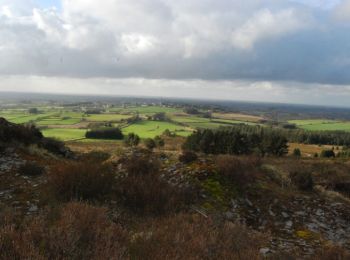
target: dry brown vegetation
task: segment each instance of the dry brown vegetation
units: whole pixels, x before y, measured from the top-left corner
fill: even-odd
[[[99,208],[80,203],[69,203],[61,209],[55,210],[50,210],[49,214],[45,214],[28,220],[17,226],[12,223],[6,223],[0,227],[0,259],[104,259],[121,259],[125,257],[126,251],[125,245],[127,240],[126,232],[118,225],[109,220],[106,208]]]
[[[259,250],[267,240],[263,235],[249,230],[243,226],[237,224],[227,223],[218,224],[212,219],[198,215],[180,214],[175,216],[146,223],[142,228],[142,232],[134,234],[131,245],[130,252],[136,259],[243,259],[262,259]]]
[[[235,185],[241,189],[245,188],[249,185],[255,182],[259,174],[259,167],[261,166],[261,162],[260,158],[252,156],[248,157],[241,157],[226,155],[221,155],[216,158],[216,163],[219,173],[229,182]]]
[[[51,170],[51,171],[48,175],[48,190],[56,200],[62,201],[77,200],[101,200],[106,198],[111,192],[116,179],[110,166],[92,161],[86,161],[84,162],[75,162],[63,163],[56,168]]]
[[[126,176],[119,179],[117,187],[117,197],[121,200],[123,205],[132,212],[144,215],[163,215],[161,214],[176,212],[186,204],[191,203],[195,198],[195,192],[184,188],[174,187],[161,177],[161,173],[158,161],[145,156],[138,157],[134,156],[124,162],[127,172]]]

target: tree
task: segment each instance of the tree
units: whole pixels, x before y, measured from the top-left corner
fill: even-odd
[[[334,158],[335,156],[335,154],[333,150],[324,150],[322,151],[320,156],[323,158]]]
[[[127,146],[131,146],[133,147],[138,145],[140,141],[140,137],[137,135],[133,133],[129,133],[127,137],[125,138],[124,142]]]
[[[253,153],[264,155],[282,156],[288,153],[288,141],[284,135],[279,130],[241,125],[242,126],[226,127],[215,130],[206,129],[202,130],[198,130],[191,135],[187,137],[186,141],[183,146],[183,150],[188,150],[207,153],[205,154],[226,154],[245,155]]]
[[[123,139],[123,135],[120,129],[118,128],[103,128],[99,129],[93,129],[89,131],[87,131],[85,135],[87,137],[85,138],[98,139],[108,139],[119,140]]]
[[[301,157],[301,152],[299,148],[295,148],[293,151],[293,156],[297,157]]]
[[[188,114],[193,115],[199,114],[199,112],[196,108],[192,107],[188,107],[184,109],[184,112]]]
[[[151,138],[148,138],[144,140],[144,143],[147,148],[147,149],[152,150],[156,147],[156,145],[155,141]]]
[[[166,114],[164,112],[161,112],[154,114],[152,118],[154,121],[166,121],[167,119]]]
[[[159,136],[156,136],[154,139],[154,141],[157,147],[163,147],[165,144],[164,140]]]
[[[38,114],[39,112],[40,111],[36,108],[31,108],[27,111],[31,114]]]
[[[168,129],[167,129],[163,132],[163,136],[164,135],[168,137],[174,137],[175,135],[176,134],[172,132]]]

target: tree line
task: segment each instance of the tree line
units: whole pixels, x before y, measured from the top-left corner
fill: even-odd
[[[183,147],[186,150],[190,150],[212,154],[234,154],[238,155],[255,153],[263,156],[268,155],[281,156],[287,153],[288,149],[288,142],[292,142],[308,144],[346,146],[350,146],[350,133],[341,131],[317,131],[313,132],[297,129],[297,130],[258,126],[242,125],[236,125],[238,126],[222,127],[216,130],[212,130],[208,129],[198,130],[188,137]]]
[[[263,156],[269,155],[282,156],[288,153],[288,139],[278,131],[276,131],[270,128],[254,128],[242,126],[236,126],[238,127],[220,128],[217,130],[203,129],[205,130],[198,130],[188,137],[183,146],[184,150],[189,150],[211,154],[225,154],[246,155],[254,153]]]

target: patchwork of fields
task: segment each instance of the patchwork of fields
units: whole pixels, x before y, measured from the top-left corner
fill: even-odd
[[[327,120],[317,119],[312,119],[308,120],[290,120],[289,123],[295,124],[297,127],[305,130],[314,131],[350,131],[350,122],[348,121]]]
[[[65,141],[80,140],[84,140],[86,131],[90,129],[90,124],[101,124],[108,123],[114,126],[120,126],[124,134],[132,133],[136,133],[142,138],[152,138],[163,133],[167,129],[179,136],[189,136],[196,128],[205,128],[214,129],[223,126],[228,126],[236,124],[256,124],[259,118],[253,116],[231,113],[220,114],[216,112],[212,118],[205,118],[198,115],[190,115],[183,112],[183,109],[177,108],[152,105],[154,106],[141,106],[113,107],[100,114],[87,114],[83,112],[78,112],[61,107],[38,107],[39,114],[30,114],[27,109],[9,109],[0,111],[0,117],[3,117],[12,122],[17,123],[34,123],[39,127],[45,136],[52,137]],[[148,119],[156,113],[165,113],[169,120],[165,121],[155,121]],[[127,123],[126,120],[138,114],[142,121],[137,121],[133,123]]]

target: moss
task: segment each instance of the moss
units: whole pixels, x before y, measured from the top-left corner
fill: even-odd
[[[307,240],[318,239],[319,237],[319,235],[311,231],[307,230],[300,230],[296,231],[296,236],[302,239]]]
[[[219,181],[211,179],[207,179],[202,183],[202,187],[215,199],[221,202],[223,202],[225,198],[225,191],[223,187],[221,185]]]

